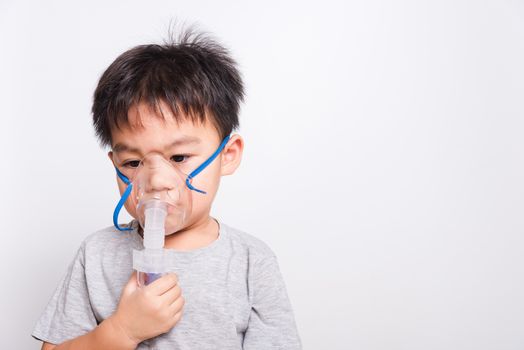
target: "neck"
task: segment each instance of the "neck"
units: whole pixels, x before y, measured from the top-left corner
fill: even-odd
[[[173,249],[181,251],[189,251],[207,246],[213,242],[218,238],[219,226],[218,222],[210,216],[207,216],[185,228],[172,234],[166,236],[164,247],[169,249]],[[139,227],[139,233],[143,238],[143,231],[141,227]]]

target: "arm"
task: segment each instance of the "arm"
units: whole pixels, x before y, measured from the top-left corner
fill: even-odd
[[[287,293],[284,281],[280,271],[276,257],[274,255],[264,258],[254,263],[249,272],[249,295],[251,306],[251,311],[248,324],[244,338],[243,346],[244,350],[267,349],[298,350],[302,348],[301,342],[295,322],[293,311]]]
[[[134,350],[140,342],[171,330],[181,318],[183,306],[185,302],[178,284],[178,277],[174,274],[168,274],[155,281],[146,287],[138,288],[134,272],[124,288],[116,312],[91,331],[83,335],[57,345],[46,342],[42,344],[42,350],[89,350],[93,349],[102,350]]]
[[[41,350],[55,350],[93,349],[134,350],[139,345],[127,336],[122,329],[122,328],[117,325],[111,317],[105,320],[92,331],[84,335],[65,342],[59,345],[52,344],[45,342],[43,344]]]

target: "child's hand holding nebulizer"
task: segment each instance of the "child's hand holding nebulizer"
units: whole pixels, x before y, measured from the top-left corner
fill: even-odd
[[[184,302],[176,273],[172,273],[175,263],[169,249],[164,248],[165,236],[176,232],[183,228],[191,212],[192,206],[191,194],[187,184],[187,175],[158,153],[152,153],[143,158],[137,167],[130,171],[118,172],[119,176],[129,185],[115,212],[115,223],[121,206],[129,198],[136,209],[136,214],[143,232],[143,250],[133,250],[133,267],[135,271],[123,290],[117,310],[110,319],[116,330],[121,330],[133,344],[169,331],[180,319]]]

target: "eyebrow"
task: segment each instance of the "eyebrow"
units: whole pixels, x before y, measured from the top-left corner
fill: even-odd
[[[178,146],[195,143],[197,144],[201,142],[199,138],[191,136],[183,136],[165,147],[165,149],[172,148]],[[118,143],[111,149],[116,153],[126,152],[135,153],[141,153],[139,149],[130,146],[125,144],[126,143]]]

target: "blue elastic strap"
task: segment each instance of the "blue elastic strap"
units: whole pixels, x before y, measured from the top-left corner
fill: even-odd
[[[133,229],[129,227],[123,228],[119,226],[118,221],[119,212],[129,196],[132,190],[132,184],[127,177],[120,172],[118,168],[115,167],[116,170],[119,177],[124,183],[128,185],[124,193],[118,203],[114,211],[113,216],[113,222],[115,227],[120,231],[130,231]]]
[[[222,142],[217,150],[204,162],[187,176],[186,180],[186,184],[189,189],[203,194],[207,194],[207,192],[198,189],[192,186],[190,182],[192,178],[196,176],[206,168],[218,155],[222,151],[229,140],[230,136],[228,135]],[[118,177],[128,186],[123,194],[116,207],[113,214],[113,221],[114,225],[118,230],[123,231],[129,231],[134,230],[131,228],[121,228],[118,224],[118,220],[119,212],[129,196],[132,190],[132,184],[128,178],[123,174],[115,167]]]

